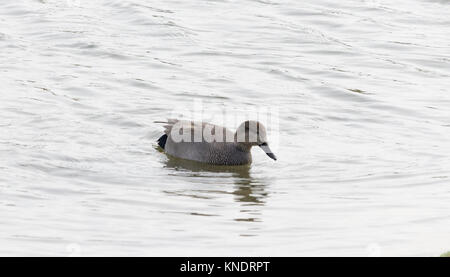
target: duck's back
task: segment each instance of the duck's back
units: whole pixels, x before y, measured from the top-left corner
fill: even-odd
[[[226,142],[225,139],[234,137],[234,133],[221,126],[214,125],[205,123],[201,124],[196,122],[191,123],[189,122],[182,122],[183,126],[183,132],[187,132],[194,134],[195,132],[203,134],[203,131],[207,128],[206,133],[211,134],[210,130],[212,128],[218,132],[223,131],[222,141],[212,141],[209,137],[206,141],[203,135],[197,137],[197,141],[179,141],[180,138],[174,139],[171,133],[172,127],[176,122],[166,127],[166,133],[167,137],[164,140],[164,151],[170,155],[180,158],[202,162],[221,165],[239,165],[251,163],[251,155],[249,151],[242,151],[235,142]],[[212,134],[216,134],[213,130]]]

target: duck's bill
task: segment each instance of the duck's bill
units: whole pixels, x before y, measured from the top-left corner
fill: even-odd
[[[264,144],[260,144],[259,147],[261,147],[263,150],[271,159],[276,160],[278,159],[276,157],[270,148],[267,143],[262,143]]]

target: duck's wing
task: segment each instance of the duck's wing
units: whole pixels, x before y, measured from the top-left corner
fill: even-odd
[[[234,136],[234,132],[232,132],[225,127],[205,122],[185,120],[171,119],[167,119],[167,121],[155,121],[155,123],[161,123],[166,125],[162,126],[165,128],[164,133],[169,137],[171,137],[172,128],[176,127],[175,131],[178,135],[180,130],[184,130],[181,132],[185,133],[196,134],[200,133],[202,135],[201,139],[204,139],[203,135],[205,135],[204,132],[209,133],[217,138],[221,142],[229,140],[233,140]],[[215,144],[217,142],[211,142],[211,144]]]

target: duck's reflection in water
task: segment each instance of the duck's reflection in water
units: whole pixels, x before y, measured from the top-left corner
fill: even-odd
[[[260,209],[265,203],[268,194],[265,190],[265,183],[251,176],[250,171],[250,165],[236,166],[223,166],[211,165],[167,156],[165,163],[165,167],[170,169],[181,175],[188,177],[208,177],[220,179],[224,184],[223,189],[218,191],[216,186],[214,186],[217,189],[206,190],[200,190],[204,194],[231,193],[234,197],[235,201],[240,204],[240,217],[233,220],[240,221],[256,222],[261,221],[261,213]],[[198,190],[187,193],[175,193],[178,195],[188,196],[196,198],[214,198],[213,196],[209,197],[201,197]],[[234,188],[230,193],[230,187],[225,184],[230,182]]]

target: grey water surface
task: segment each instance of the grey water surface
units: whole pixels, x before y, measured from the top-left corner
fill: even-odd
[[[450,3],[444,0],[357,1],[219,0],[212,1],[192,0],[1,0],[0,8],[0,255],[161,256],[247,255],[266,256],[436,256],[450,249]],[[259,149],[253,149],[253,164],[241,167],[216,167],[181,161],[167,156],[156,147],[156,139],[163,133],[162,125],[153,122],[190,106],[195,99],[214,105],[253,107],[270,106],[279,109],[279,140],[276,146],[277,162],[272,161]]]

